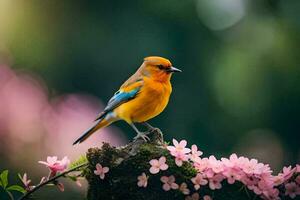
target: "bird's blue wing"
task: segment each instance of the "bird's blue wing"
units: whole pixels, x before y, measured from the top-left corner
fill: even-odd
[[[136,96],[140,89],[140,87],[138,88],[136,88],[128,92],[122,92],[121,90],[117,91],[113,97],[109,100],[108,104],[104,110],[104,111],[108,112],[114,109],[119,106],[119,105],[132,99]]]
[[[96,119],[96,120],[100,119],[106,115],[108,113],[113,110],[120,105],[134,98],[135,98],[139,91],[140,91],[141,87],[138,87],[126,92],[125,92],[121,89],[114,94],[114,95],[109,101],[103,112],[102,111]]]

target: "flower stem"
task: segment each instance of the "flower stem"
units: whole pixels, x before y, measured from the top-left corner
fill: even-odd
[[[66,171],[55,176],[51,178],[46,181],[39,184],[31,190],[29,191],[19,198],[19,200],[24,200],[28,197],[33,193],[38,190],[42,187],[52,182],[56,181],[56,179],[57,179],[64,176],[65,175],[71,172],[76,171],[82,167],[86,166],[87,164],[88,166],[88,163],[84,163],[82,164],[77,166]]]
[[[11,200],[14,200],[14,198],[11,192],[7,191],[6,191],[9,196]]]

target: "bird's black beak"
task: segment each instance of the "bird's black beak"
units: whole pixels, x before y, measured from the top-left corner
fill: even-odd
[[[179,69],[172,66],[166,71],[173,73],[171,72],[181,72],[183,71]]]

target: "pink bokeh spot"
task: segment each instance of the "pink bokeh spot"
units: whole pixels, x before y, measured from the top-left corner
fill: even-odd
[[[11,155],[7,158],[10,163],[18,166],[22,164],[26,168],[37,168],[37,166],[28,166],[33,162],[44,156],[51,154],[61,156],[66,155],[73,160],[84,153],[89,148],[95,146],[101,146],[103,141],[115,146],[120,146],[127,142],[126,138],[118,129],[111,126],[103,129],[92,135],[90,139],[79,145],[73,148],[72,144],[82,133],[92,125],[95,118],[103,107],[100,101],[95,97],[89,95],[77,94],[66,94],[59,96],[50,96],[47,87],[40,77],[26,72],[15,72],[5,65],[0,65],[0,108],[1,112],[0,119],[0,135],[5,134],[0,141],[0,151],[6,151],[8,156],[9,154],[21,155],[17,157]],[[27,149],[24,155],[24,148],[29,145],[33,148]]]
[[[44,125],[49,133],[49,140],[56,143],[62,148],[58,149],[54,149],[50,146],[51,142],[46,142],[49,144],[48,148],[55,154],[59,154],[60,152],[64,152],[71,156],[71,158],[75,158],[84,152],[89,148],[93,146],[101,146],[103,142],[107,142],[114,146],[119,146],[125,144],[127,140],[120,132],[115,129],[111,127],[105,128],[100,130],[96,132],[88,139],[79,145],[76,145],[75,148],[72,146],[72,142],[76,139],[86,130],[91,126],[98,112],[101,110],[99,104],[98,100],[92,97],[84,95],[66,95],[59,98],[53,100],[49,109],[45,111],[43,117],[44,121]],[[65,141],[69,141],[68,145]]]

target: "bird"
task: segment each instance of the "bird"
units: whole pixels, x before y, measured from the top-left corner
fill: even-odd
[[[137,70],[128,80],[123,83],[119,89],[108,102],[106,107],[104,109],[96,118],[94,124],[75,141],[73,145],[81,143],[84,141],[95,132],[100,129],[108,126],[114,122],[121,120],[126,121],[134,130],[137,134],[134,138],[135,140],[141,138],[146,141],[150,138],[143,132],[139,131],[135,125],[139,123],[145,126],[149,129],[154,129],[147,121],[159,115],[167,106],[172,90],[172,86],[170,81],[173,73],[178,72],[182,72],[181,70],[173,66],[169,59],[157,56],[150,56],[143,59],[143,62]]]

